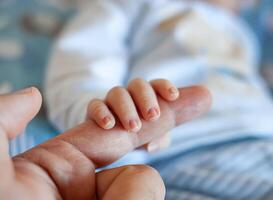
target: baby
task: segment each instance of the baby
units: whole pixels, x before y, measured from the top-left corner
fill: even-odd
[[[138,132],[141,128],[141,119],[149,121],[157,120],[160,116],[160,111],[157,100],[156,94],[168,101],[175,101],[179,96],[177,87],[183,87],[195,84],[201,84],[209,88],[213,95],[214,101],[211,112],[206,116],[188,124],[174,129],[170,135],[168,133],[163,137],[149,143],[145,147],[150,153],[169,146],[171,136],[174,142],[167,150],[153,156],[154,159],[172,155],[195,147],[240,139],[250,136],[261,137],[273,135],[273,125],[271,121],[273,114],[272,103],[264,86],[258,74],[259,48],[255,37],[246,25],[232,13],[211,4],[197,1],[145,0],[93,0],[78,11],[76,15],[68,24],[55,45],[49,65],[46,81],[46,96],[49,112],[49,117],[53,124],[61,131],[72,127],[85,120],[94,120],[102,129],[112,129],[119,121],[128,132]],[[131,155],[127,157],[134,162],[138,162],[137,157],[144,161],[151,160],[151,156],[141,152],[141,156]]]

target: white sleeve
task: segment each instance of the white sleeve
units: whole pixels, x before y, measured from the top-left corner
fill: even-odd
[[[128,51],[126,41],[132,18],[137,6],[131,6],[130,1],[122,0],[93,0],[89,5],[79,11],[75,17],[67,26],[54,46],[50,60],[46,78],[45,93],[49,117],[51,121],[58,129],[63,130],[73,127],[84,120],[88,103],[93,98],[103,98],[108,90],[113,86],[123,84],[127,71]]]

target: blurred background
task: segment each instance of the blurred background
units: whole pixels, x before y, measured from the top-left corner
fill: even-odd
[[[9,92],[30,86],[35,86],[43,91],[43,81],[45,69],[50,53],[51,47],[62,28],[71,17],[75,14],[77,9],[84,4],[86,0],[0,0],[0,93]],[[262,52],[262,57],[260,71],[269,87],[273,92],[273,0],[207,0],[213,3],[228,7],[241,16],[249,25],[253,30],[259,39]],[[34,120],[27,129],[26,134],[31,134],[33,138],[33,143],[39,143],[55,135],[58,132],[52,128],[46,120],[44,107],[39,114],[39,117]]]

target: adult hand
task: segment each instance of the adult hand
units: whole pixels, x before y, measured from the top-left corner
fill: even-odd
[[[118,123],[114,129],[107,131],[100,128],[91,121],[86,122],[73,129],[66,132],[24,153],[11,159],[8,154],[8,140],[13,138],[24,129],[27,124],[36,114],[39,111],[41,103],[41,95],[37,89],[32,88],[12,94],[0,96],[0,199],[6,200],[25,199],[29,200],[36,199],[45,200],[68,199],[76,200],[105,199],[133,200],[146,199],[164,199],[165,191],[164,185],[158,173],[150,167],[144,166],[126,166],[103,171],[96,173],[95,169],[109,164],[115,161],[127,153],[141,146],[165,133],[176,125],[192,119],[207,111],[211,103],[211,97],[207,90],[201,87],[191,87],[180,90],[180,99],[171,103],[167,103],[160,99],[159,102],[162,113],[160,119],[154,122],[143,122],[142,130],[138,133],[128,133]]]

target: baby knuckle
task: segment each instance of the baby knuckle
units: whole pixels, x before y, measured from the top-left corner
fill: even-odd
[[[135,85],[140,85],[144,83],[146,81],[142,78],[136,78],[132,80],[131,80],[129,84],[129,87],[131,87]]]
[[[104,112],[105,108],[104,110],[104,105],[101,101],[95,100],[91,102],[90,105],[90,110],[92,114],[96,116]]]
[[[101,100],[97,99],[92,99],[89,103],[88,108],[92,110],[92,109],[101,103]]]
[[[156,104],[157,101],[155,96],[153,94],[149,93],[143,93],[140,97],[140,101],[143,103],[141,104],[147,106],[152,104]]]
[[[171,81],[170,81],[166,79],[162,79],[162,83],[166,85],[172,84]]]
[[[156,85],[159,86],[163,86],[164,87],[168,85],[172,85],[172,84],[169,80],[165,79],[158,79],[151,81],[151,83]]]
[[[160,82],[161,85],[164,86],[172,85],[172,84],[169,80],[165,79],[162,79]]]
[[[154,82],[162,82],[167,81],[167,79],[161,78],[159,79],[155,79]]]
[[[109,96],[119,94],[124,92],[125,90],[126,89],[120,86],[116,86],[114,87],[109,91],[108,95],[111,95]]]

